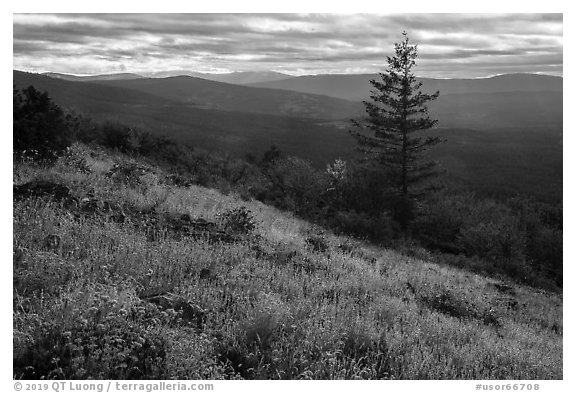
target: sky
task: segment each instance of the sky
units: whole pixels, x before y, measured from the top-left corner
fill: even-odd
[[[384,71],[387,56],[393,55],[393,43],[402,40],[402,31],[406,31],[413,43],[418,45],[418,58],[415,72],[418,76],[442,78],[475,78],[507,73],[523,72],[563,75],[563,14],[530,14],[13,14],[13,69],[36,72],[56,72],[84,75],[130,72],[146,75],[155,72],[174,70],[216,73],[239,71],[275,71],[293,75],[333,73],[371,73]]]

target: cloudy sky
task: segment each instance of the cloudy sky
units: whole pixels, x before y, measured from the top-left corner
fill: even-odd
[[[384,70],[386,56],[392,54],[393,44],[402,39],[401,32],[405,29],[419,49],[417,75],[442,78],[481,77],[502,73],[525,72],[563,75],[563,20],[560,14],[242,14],[15,14],[13,18],[13,69],[38,72],[50,71],[77,74],[97,74],[123,72],[145,73],[170,70],[186,70],[202,72],[218,72],[266,70],[282,72],[294,75],[326,73],[370,73]]]

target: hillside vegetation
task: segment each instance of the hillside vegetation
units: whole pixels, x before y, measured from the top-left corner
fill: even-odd
[[[107,379],[230,379],[234,378],[305,379],[562,379],[562,296],[503,279],[484,276],[433,261],[429,253],[414,249],[410,256],[335,234],[257,201],[191,184],[181,184],[173,172],[118,152],[78,143],[51,165],[15,158],[14,171],[14,378]]]

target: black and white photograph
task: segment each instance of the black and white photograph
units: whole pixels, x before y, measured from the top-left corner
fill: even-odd
[[[499,390],[498,381],[518,381],[515,390],[553,391],[538,384],[563,380],[563,13],[331,13],[322,13],[13,13],[12,266],[12,385],[26,388],[26,381],[70,381],[63,391],[88,389],[89,381],[197,381],[194,390],[218,390],[217,380],[470,380],[469,391]],[[183,390],[168,386],[162,382],[154,390]]]

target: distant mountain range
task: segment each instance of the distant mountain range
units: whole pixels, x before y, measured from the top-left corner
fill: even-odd
[[[232,84],[247,85],[253,87],[286,90],[309,94],[321,95],[353,101],[360,101],[368,99],[371,90],[370,79],[380,79],[379,74],[330,74],[295,76],[269,71],[256,71],[224,73],[203,73],[184,70],[171,70],[138,74],[132,73],[121,73],[86,76],[80,76],[61,73],[47,72],[43,74],[54,78],[82,82],[129,80],[148,78],[164,78],[186,76],[207,80]],[[427,92],[440,91],[442,95],[453,94],[514,92],[537,92],[542,91],[563,92],[563,78],[555,76],[534,74],[506,74],[487,78],[465,79],[446,79],[418,78],[423,84],[423,90]]]
[[[14,71],[12,80],[17,89],[32,85],[41,91],[47,91],[54,101],[60,105],[88,115],[97,120],[115,120],[209,150],[225,151],[240,156],[249,152],[257,156],[274,144],[287,153],[308,159],[319,167],[336,158],[350,159],[356,155],[355,144],[347,131],[352,127],[349,120],[363,114],[363,103],[332,96],[217,82],[188,76],[164,78],[123,78],[123,76],[71,81],[62,78]],[[431,116],[439,120],[439,127],[431,132],[449,141],[432,150],[432,156],[441,161],[453,180],[477,190],[493,187],[512,193],[524,191],[540,197],[558,199],[562,197],[562,78],[533,75],[512,75],[476,80],[422,80],[428,87],[441,90],[441,97],[430,105]],[[347,76],[341,79],[330,75],[335,90],[344,81],[352,88],[354,79],[366,76]],[[321,82],[310,86],[327,86],[323,76],[309,78],[311,82],[318,78]],[[315,88],[306,90],[318,93],[327,91]],[[274,84],[291,82],[290,78]]]
[[[240,156],[248,152],[259,154],[273,145],[280,146],[284,152],[308,158],[318,165],[332,159],[335,148],[326,146],[348,146],[351,139],[345,129],[335,128],[332,123],[325,120],[257,113],[200,108],[194,103],[188,103],[184,100],[173,100],[137,90],[111,85],[107,83],[76,82],[53,78],[44,75],[13,71],[13,83],[16,88],[21,89],[32,86],[41,91],[47,91],[52,99],[59,105],[85,114],[99,121],[107,120],[118,121],[146,130],[155,134],[168,136],[174,139],[210,150],[221,150]],[[180,78],[166,78],[170,84]],[[259,89],[246,87],[247,91],[252,92]],[[218,82],[201,81],[214,84]]]
[[[94,81],[117,80],[121,80],[138,79],[143,77],[137,74],[129,73],[106,74],[100,75],[85,76],[81,76],[59,73],[48,72],[42,74],[56,79],[61,79],[70,81],[87,82]]]
[[[230,111],[313,118],[329,120],[338,120],[360,115],[363,108],[362,103],[319,95],[309,94],[277,89],[264,89],[240,85],[218,82],[190,76],[179,76],[164,78],[145,78],[129,80],[123,80],[93,81],[99,84],[124,88],[150,94],[189,105],[197,108],[208,109],[214,109]]]
[[[93,84],[101,87],[75,86],[73,90],[90,91],[96,99],[104,86],[123,89],[120,97],[132,96],[138,92],[151,97],[185,105],[187,108],[204,109],[316,119],[331,122],[341,122],[346,127],[350,118],[356,118],[365,114],[360,98],[369,94],[369,79],[375,75],[324,75],[297,77],[277,81],[244,85],[219,82],[196,77],[184,76],[161,78],[146,78],[133,74],[113,74],[87,77],[72,77],[73,81]],[[561,126],[563,119],[562,105],[563,101],[563,79],[559,77],[529,74],[510,74],[481,79],[421,79],[425,91],[440,91],[439,99],[429,104],[431,116],[438,119],[440,127],[453,127],[483,129],[510,127]],[[50,81],[69,80],[68,76],[51,73],[49,80],[43,80],[42,84],[53,86],[50,90],[57,94],[59,89]],[[237,80],[255,78],[257,73],[233,73]],[[114,102],[118,101],[114,94],[110,99]]]
[[[542,91],[563,92],[563,78],[554,76],[533,74],[507,74],[488,78],[470,79],[442,79],[418,78],[423,84],[423,90],[427,92],[440,91],[441,95],[457,94],[516,92],[538,92]],[[333,74],[331,75],[314,75],[295,77],[278,81],[272,81],[250,84],[255,87],[280,89],[312,94],[318,94],[355,101],[368,100],[371,88],[370,79],[380,80],[379,74]]]
[[[167,71],[148,73],[143,74],[144,77],[160,78],[179,76],[189,76],[220,82],[235,84],[246,84],[268,82],[277,81],[289,78],[293,76],[272,71],[254,72],[249,71],[245,72],[219,73],[204,73],[181,70],[177,71]]]
[[[152,72],[139,74],[131,73],[122,73],[87,76],[80,76],[68,74],[48,72],[42,74],[50,77],[72,81],[91,81],[114,80],[127,80],[143,78],[163,78],[179,76],[188,76],[220,82],[235,84],[249,84],[276,81],[293,77],[289,75],[271,71],[259,72],[252,72],[212,73],[203,73],[184,70],[172,70],[168,71]]]
[[[131,89],[176,101],[202,109],[211,109],[334,120],[345,120],[363,115],[363,106],[358,102],[368,99],[371,90],[370,79],[379,79],[379,74],[341,75],[315,75],[296,77],[274,72],[240,72],[225,74],[207,74],[178,70],[148,74],[153,78],[128,73],[79,77],[63,74],[48,73],[49,77],[74,81],[101,83]],[[488,78],[470,79],[442,79],[420,78],[425,92],[440,91],[440,99],[429,104],[432,117],[438,118],[440,127],[459,127],[482,128],[530,126],[562,124],[562,106],[563,78],[554,76],[531,74],[507,74]]]

